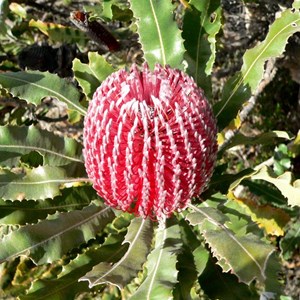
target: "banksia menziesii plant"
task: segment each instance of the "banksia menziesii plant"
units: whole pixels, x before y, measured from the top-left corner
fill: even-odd
[[[107,78],[96,91],[90,103],[84,126],[84,148],[85,164],[88,175],[99,195],[104,198],[108,205],[144,217],[149,217],[154,220],[169,217],[174,211],[178,211],[186,207],[192,197],[199,195],[203,190],[211,176],[215,162],[217,149],[216,136],[216,123],[210,106],[201,89],[197,87],[193,79],[181,71],[167,67],[156,65],[152,72],[145,63],[141,72],[134,64],[129,73],[124,70],[117,71]]]

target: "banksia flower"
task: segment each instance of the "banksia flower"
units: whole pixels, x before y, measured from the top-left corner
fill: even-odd
[[[181,71],[167,67],[156,65],[153,72],[145,64],[140,72],[134,64],[129,73],[122,69],[110,75],[96,91],[89,105],[84,125],[84,154],[87,173],[99,195],[104,198],[107,204],[113,207],[155,220],[163,219],[170,216],[175,211],[179,211],[185,208],[192,197],[199,195],[203,190],[211,176],[215,162],[217,149],[216,136],[216,123],[210,106],[204,95],[202,90],[197,87],[193,79]]]

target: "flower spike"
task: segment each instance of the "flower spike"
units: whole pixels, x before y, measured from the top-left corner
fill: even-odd
[[[197,87],[193,79],[181,71],[167,66],[156,65],[152,72],[146,63],[140,71],[134,64],[129,72],[120,70],[110,75],[96,91],[90,103],[84,126],[84,154],[87,173],[99,195],[104,198],[107,204],[121,210],[134,213],[138,216],[148,217],[154,220],[160,220],[171,216],[174,211],[179,211],[185,208],[192,197],[199,195],[203,190],[211,177],[216,158],[217,148],[216,136],[217,132],[216,123],[210,106],[201,89]]]

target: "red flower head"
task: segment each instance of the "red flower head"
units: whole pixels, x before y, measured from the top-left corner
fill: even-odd
[[[198,195],[202,192],[211,176],[216,158],[217,148],[216,135],[217,131],[216,124],[211,108],[202,91],[196,85],[194,80],[180,70],[173,69],[168,66],[164,67],[156,65],[154,71],[150,71],[146,63],[141,72],[134,65],[129,73],[124,70],[120,70],[110,75],[96,91],[90,103],[84,126],[84,148],[85,164],[88,175],[99,195],[104,198],[107,204],[113,207],[155,220],[169,217],[174,211],[178,211],[186,207],[192,197]]]

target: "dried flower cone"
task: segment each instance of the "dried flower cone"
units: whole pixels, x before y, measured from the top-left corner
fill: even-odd
[[[84,154],[87,173],[99,195],[104,198],[108,205],[144,217],[149,217],[154,220],[162,219],[170,216],[174,211],[178,211],[186,207],[192,197],[199,195],[203,190],[211,176],[215,162],[217,149],[216,136],[217,131],[216,124],[211,108],[202,91],[189,76],[179,70],[156,65],[154,71],[150,71],[147,65],[144,65],[143,70],[139,71],[136,66],[132,67],[129,73],[124,70],[117,71],[108,77],[96,91],[89,107],[84,126]]]

